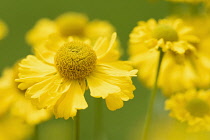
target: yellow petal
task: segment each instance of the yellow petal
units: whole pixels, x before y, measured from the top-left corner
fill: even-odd
[[[127,63],[122,61],[118,61],[116,62],[107,63],[99,64],[97,66],[96,71],[101,72],[102,70],[104,74],[105,73],[111,76],[137,76],[136,73],[139,71],[137,70],[133,70],[131,66],[131,65],[128,64],[128,61]]]
[[[69,90],[64,94],[61,97],[57,102],[54,108],[54,113],[57,118],[61,118],[68,119],[69,117],[73,117],[76,116],[77,110],[84,109],[88,107],[87,103],[84,97],[84,90],[79,83],[79,81],[72,81]],[[84,82],[83,80],[82,82]]]
[[[107,40],[106,38],[99,38],[96,42],[95,46],[93,48],[96,53],[98,61],[106,61],[104,62],[116,60],[120,57],[119,48],[118,49],[119,44],[116,39],[117,36],[116,33],[113,33],[111,37],[111,40]]]
[[[118,95],[114,94],[111,94],[107,96],[106,100],[106,104],[109,110],[113,111],[117,109],[122,108],[124,104],[120,97]]]
[[[19,70],[19,79],[16,79],[16,82],[21,82],[21,84],[19,86],[20,89],[23,90],[29,87],[37,82],[38,82],[44,79],[46,76],[54,74],[56,71],[55,67],[44,63],[36,57],[32,55],[28,55],[27,58],[22,60],[19,65],[20,65]]]
[[[31,98],[32,102],[39,108],[48,108],[53,106],[63,93],[67,91],[70,85],[67,81],[66,83],[63,78],[61,78],[58,74],[56,75],[51,76],[44,80],[40,82],[35,84],[27,89],[26,93],[26,97]]]
[[[93,74],[88,77],[87,78],[88,85],[90,89],[91,95],[92,96],[98,98],[103,97],[101,98],[106,98],[109,94],[114,93],[120,92],[120,88],[117,86],[111,84],[103,80],[105,78],[101,77],[100,76],[100,75],[96,73]]]

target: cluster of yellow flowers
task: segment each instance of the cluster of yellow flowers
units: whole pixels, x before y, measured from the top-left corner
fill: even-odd
[[[105,99],[106,104],[108,109],[113,111],[123,107],[124,102],[133,98],[135,87],[132,82],[131,78],[136,76],[138,71],[138,78],[148,87],[152,88],[157,78],[157,73],[159,72],[159,76],[157,85],[162,91],[166,98],[165,108],[170,111],[170,116],[188,124],[191,131],[207,130],[210,131],[210,91],[207,89],[210,88],[210,18],[208,14],[194,17],[184,17],[171,16],[160,20],[150,19],[147,21],[139,21],[137,26],[131,31],[129,42],[129,51],[130,57],[129,61],[120,61],[119,59],[121,54],[120,43],[114,27],[107,21],[96,20],[90,21],[86,15],[78,13],[66,13],[53,20],[45,18],[39,20],[31,30],[26,34],[26,40],[33,50],[31,55],[19,61],[11,68],[5,69],[0,80],[0,131],[5,132],[4,127],[11,123],[16,124],[13,129],[18,129],[10,138],[6,137],[8,131],[0,135],[0,139],[5,140],[21,139],[32,133],[34,126],[51,118],[53,113],[56,118],[68,119],[76,116],[78,110],[86,109],[88,105],[85,98],[85,91],[90,89],[90,97]],[[0,40],[7,34],[7,28],[4,23],[0,20]],[[210,3],[206,0],[181,0],[178,2],[206,2],[205,5]],[[159,71],[157,69],[159,64],[158,58],[161,51],[163,55]],[[205,27],[200,29],[201,25]]]
[[[77,110],[86,109],[88,106],[84,96],[86,90],[90,89],[90,95],[95,98],[101,98],[105,99],[108,109],[115,110],[123,107],[123,101],[127,101],[134,97],[133,92],[136,89],[132,83],[131,77],[136,76],[137,70],[133,69],[129,62],[119,60],[120,54],[119,42],[113,26],[106,21],[97,20],[89,21],[86,15],[78,13],[65,13],[54,20],[46,19],[42,19],[26,34],[26,39],[33,49],[33,55],[29,55],[15,64],[13,68],[9,68],[5,69],[0,80],[0,100],[2,105],[0,113],[2,117],[8,114],[22,120],[22,125],[25,125],[32,130],[34,125],[36,125],[50,118],[52,112],[58,118],[67,118],[76,116]],[[2,25],[2,32],[6,30]],[[25,134],[29,135],[29,131]]]
[[[205,15],[201,15],[186,17],[171,16],[157,21],[153,19],[138,22],[138,25],[133,30],[130,35],[129,47],[130,59],[139,70],[138,78],[147,86],[152,87],[156,77],[159,53],[160,49],[164,54],[161,65],[158,83],[158,87],[162,89],[163,94],[168,98],[166,101],[166,109],[171,111],[170,116],[178,119],[183,122],[188,122],[190,131],[209,130],[210,126],[209,122],[210,114],[210,101],[208,88],[210,87],[210,55],[209,57],[210,50],[209,46],[210,42],[210,23],[209,25],[210,18],[207,12]],[[202,90],[195,90],[195,88],[204,89]],[[191,0],[190,2],[196,2]]]

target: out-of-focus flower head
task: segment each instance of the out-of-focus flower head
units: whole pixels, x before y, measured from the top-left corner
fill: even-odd
[[[0,19],[0,40],[1,40],[6,36],[8,32],[8,28],[6,24],[2,21]]]
[[[15,82],[15,79],[18,77],[17,66],[16,64],[13,68],[9,68],[4,70],[2,77],[0,79],[0,100],[1,104],[0,109],[0,115],[2,115],[6,113],[10,113],[11,115],[21,119],[25,122],[31,125],[35,125],[38,124],[43,121],[50,119],[51,115],[51,113],[43,109],[42,110],[38,110],[36,107],[31,104],[30,100],[26,99],[24,95],[26,91],[22,91],[17,87],[18,85],[19,84]]]
[[[70,13],[65,13],[59,16],[54,20],[46,19],[48,18],[41,19],[37,22],[33,28],[27,33],[26,38],[27,42],[34,47],[36,45],[41,43],[47,39],[50,34],[55,34],[55,33],[59,35],[63,38],[65,39],[69,37],[70,36],[77,37],[81,39],[87,38],[92,40],[96,40],[98,37],[103,36],[101,37],[107,36],[111,36],[112,33],[115,32],[115,29],[109,22],[105,21],[97,20],[93,21],[89,21],[88,17],[84,14],[72,12],[68,12]]]
[[[7,114],[7,115],[0,116],[0,139],[3,140],[22,140],[28,138],[33,132],[33,127],[30,125],[26,123],[21,119]]]
[[[193,131],[197,131],[204,130],[210,131],[210,90],[199,90],[197,91],[193,89],[185,92],[178,93],[172,96],[167,100],[165,106],[166,110],[170,110],[170,116],[175,118],[182,122],[187,122],[187,123],[189,126],[189,130]]]
[[[183,20],[175,18],[169,18],[162,20],[156,21],[153,19],[148,20],[147,22],[139,22],[130,35],[130,59],[139,70],[139,77],[147,86],[152,87],[154,83],[159,53],[158,48],[162,48],[164,55],[161,66],[158,84],[162,89],[166,96],[170,96],[170,94],[177,91],[181,91],[186,89],[196,87],[196,86],[207,87],[210,81],[208,80],[200,82],[203,79],[201,71],[208,75],[209,68],[208,64],[209,58],[203,56],[198,50],[196,46],[200,41],[198,37],[193,34],[193,28],[184,24]]]

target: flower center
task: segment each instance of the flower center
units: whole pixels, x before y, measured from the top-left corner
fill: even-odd
[[[189,111],[192,116],[198,117],[202,117],[210,112],[210,108],[209,104],[205,101],[200,99],[195,98],[195,99],[190,100],[186,106],[187,111]]]
[[[55,64],[57,69],[62,77],[72,80],[77,79],[83,79],[91,73],[95,68],[97,58],[95,53],[90,46],[82,42],[78,41],[74,41],[65,44],[60,48],[56,54],[55,59]]]
[[[165,42],[166,41],[177,41],[178,39],[178,35],[176,31],[171,27],[167,25],[158,25],[152,32],[152,36],[157,39],[159,39],[163,38]]]
[[[59,30],[60,30],[61,35],[65,36],[63,37],[74,36],[81,36],[79,37],[83,36],[84,32],[84,29],[88,21],[87,17],[81,14],[78,14],[69,13],[62,15],[56,19],[56,25],[57,25]]]

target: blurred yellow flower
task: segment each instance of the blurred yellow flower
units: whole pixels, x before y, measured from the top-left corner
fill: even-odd
[[[30,100],[26,99],[24,95],[24,91],[22,91],[17,88],[18,84],[14,81],[17,76],[17,66],[16,66],[12,69],[5,69],[3,73],[3,75],[0,79],[0,100],[1,104],[0,109],[0,115],[2,115],[8,112],[17,117],[21,119],[27,123],[33,125],[37,124],[43,121],[50,119],[51,115],[52,114],[43,109],[41,110],[36,109],[31,103]]]
[[[189,90],[183,93],[178,93],[172,96],[171,97],[170,99],[166,100],[165,106],[166,110],[170,110],[170,116],[175,118],[182,122],[187,122],[190,127],[188,128],[192,131],[206,130],[210,131],[210,90],[199,90],[197,91],[193,89],[194,90]]]
[[[130,36],[130,59],[139,70],[139,77],[147,86],[152,87],[154,83],[157,65],[157,61],[159,54],[157,48],[161,47],[164,52],[164,56],[161,65],[159,78],[158,85],[163,91],[166,96],[170,96],[174,92],[181,91],[185,89],[196,87],[208,87],[210,83],[208,78],[210,75],[209,63],[210,61],[209,56],[205,55],[199,51],[197,46],[201,40],[193,34],[193,28],[189,26],[185,26],[184,22],[180,19],[168,18],[169,19],[160,20],[157,22],[152,19],[146,22],[139,22],[138,26],[134,28]],[[203,78],[205,74],[207,78]],[[208,50],[208,47],[204,49]]]
[[[160,119],[155,119],[157,120],[153,122],[153,126],[151,129],[150,134],[148,140],[209,140],[210,135],[209,132],[200,131],[198,132],[192,132],[188,131],[187,126],[185,123],[181,123],[178,121],[174,119],[170,118],[164,118],[166,117],[165,115],[161,115],[161,117],[159,116],[158,118]],[[132,130],[131,134],[135,136],[134,140],[141,140],[141,137],[140,128],[136,130],[136,128],[133,130]],[[141,127],[141,124],[138,126]],[[133,133],[134,131],[135,133],[135,134]],[[161,125],[161,130],[160,128]]]
[[[7,115],[3,116],[0,116],[0,140],[22,140],[27,138],[31,135],[33,131],[33,127],[28,124],[24,122],[23,121],[22,119],[15,117]]]
[[[7,35],[8,31],[7,25],[2,21],[0,19],[0,41],[2,39]]]
[[[86,37],[89,38],[93,39],[97,39],[99,37],[103,37],[110,36],[114,31],[115,33],[115,29],[109,22],[105,21],[98,20],[94,20],[94,21],[89,22],[86,27],[84,32]]]
[[[136,76],[137,70],[133,70],[129,63],[116,60],[113,51],[116,38],[116,33],[114,33],[111,38],[108,45],[106,39],[108,38],[99,38],[93,46],[87,41],[78,40],[71,37],[69,39],[61,41],[55,39],[55,44],[51,43],[54,47],[49,47],[48,44],[40,49],[36,49],[37,56],[31,55],[21,61],[19,71],[19,78],[16,82],[21,82],[18,87],[23,90],[27,89],[26,93],[26,97],[30,98],[35,105],[41,108],[53,109],[54,113],[57,118],[67,118],[76,116],[77,110],[88,108],[88,105],[84,97],[85,90],[89,87],[91,96],[98,98],[102,98],[106,100],[107,107],[111,110],[115,110],[123,107],[123,102],[133,98],[133,91],[135,88],[132,84],[131,76]]]
[[[41,43],[47,39],[50,34],[54,34],[55,33],[59,35],[65,39],[69,37],[70,36],[78,37],[81,39],[87,38],[92,40],[96,40],[98,37],[103,36],[111,36],[112,33],[115,32],[115,28],[109,23],[105,21],[96,20],[90,22],[88,18],[85,14],[70,12],[69,13],[65,13],[59,16],[54,20],[46,19],[40,19],[31,30],[27,33],[26,38],[27,42],[34,47],[34,45],[40,44]]]

